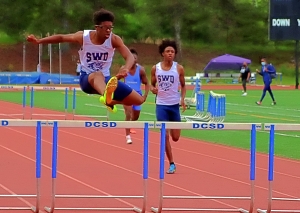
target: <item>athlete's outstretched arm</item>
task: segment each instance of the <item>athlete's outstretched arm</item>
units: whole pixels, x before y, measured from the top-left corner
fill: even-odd
[[[145,92],[143,98],[144,96],[145,101],[146,101],[150,88],[150,86],[147,76],[146,72],[144,67],[141,67],[140,69],[140,73],[141,81],[145,86]]]
[[[118,74],[116,75],[118,79],[120,79],[126,77],[128,72],[135,62],[134,56],[133,55],[120,37],[114,34],[113,33],[112,40],[112,46],[117,49],[122,56],[125,60],[126,61],[124,66],[121,68],[120,69]]]
[[[62,43],[66,42],[71,43],[79,43],[82,47],[83,39],[83,31],[78,31],[78,32],[71,34],[61,34],[53,35],[39,39],[34,36],[35,35],[30,35],[27,37],[27,41],[30,42],[38,44],[43,44],[43,43],[47,44],[52,43]]]
[[[156,66],[154,65],[151,70],[151,91],[153,94],[157,94],[158,90],[156,86],[157,81],[156,78],[156,74],[155,76],[156,72]]]
[[[182,113],[183,112],[186,110],[185,102],[184,99],[185,101],[186,92],[185,77],[184,69],[182,65],[178,65],[179,81],[180,81],[181,89],[181,105],[183,109]]]

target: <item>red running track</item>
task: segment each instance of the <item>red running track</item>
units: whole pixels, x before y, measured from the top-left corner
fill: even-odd
[[[137,130],[137,135],[132,135],[133,145],[127,145],[124,138],[124,130],[63,128],[59,132],[57,194],[113,195],[142,195],[143,180],[142,175],[143,135],[142,130]],[[164,195],[194,195],[217,196],[250,196],[249,169],[249,152],[244,150],[186,138],[182,138],[179,142],[173,144],[173,150],[177,167],[176,175],[165,175]],[[0,178],[0,194],[35,194],[35,129],[30,127],[2,127],[0,131],[0,153],[1,157],[0,166],[1,173]],[[274,197],[300,198],[299,182],[300,176],[300,162],[281,158],[275,158],[275,166]],[[152,206],[157,207],[159,194],[159,132],[149,132],[149,149],[148,212]],[[41,208],[50,205],[51,197],[51,167],[52,135],[51,128],[43,127],[42,136],[42,167],[41,190]],[[136,206],[141,207],[142,199],[68,199],[56,198],[56,207],[127,207]],[[164,200],[164,207],[205,208],[249,208],[249,201],[225,200],[176,200]],[[255,187],[255,209],[260,208],[265,209],[267,205],[268,183],[268,155],[258,154]],[[35,199],[0,198],[0,205],[25,206],[35,204]],[[21,105],[5,102],[0,102],[0,110],[2,114],[14,114],[22,112]],[[283,208],[300,209],[300,203],[292,202],[273,201],[274,208]],[[35,113],[59,114],[59,112],[35,108]],[[17,116],[3,116],[0,118],[17,118]],[[43,119],[58,119],[53,117],[43,117]],[[4,211],[8,212],[31,212],[29,211]],[[249,143],[250,139],[246,138],[244,143]],[[54,212],[71,212],[71,211],[58,211]],[[166,161],[165,166],[169,167]]]

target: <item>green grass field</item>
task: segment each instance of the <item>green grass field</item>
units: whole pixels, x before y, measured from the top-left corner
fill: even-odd
[[[299,95],[299,91],[295,90],[278,90],[274,91],[275,96],[278,104],[275,106],[271,106],[271,97],[267,94],[262,106],[256,106],[255,101],[259,100],[261,94],[260,90],[249,91],[247,97],[241,97],[241,90],[225,90],[219,91],[217,90],[213,92],[226,94],[226,117],[225,122],[252,123],[300,123],[300,104]],[[250,132],[246,131],[225,131],[211,130],[207,131],[203,130],[184,130],[182,133],[183,136],[198,140],[202,140],[211,142],[245,149],[249,149],[250,141]],[[295,159],[300,159],[299,145],[300,139],[300,132],[277,131],[275,137],[276,140],[275,155]],[[64,91],[35,91],[34,106],[44,108],[60,111],[64,111]],[[106,108],[100,104],[96,95],[87,95],[81,92],[77,92],[76,109],[76,114],[87,115],[106,115]],[[154,96],[150,94],[147,102],[143,105],[140,120],[144,121],[151,120],[155,120],[155,114]],[[268,153],[268,141],[269,133],[260,130],[257,134],[257,149],[259,152]],[[22,104],[22,92],[0,92],[0,100]],[[122,106],[118,105],[118,112],[114,114],[110,114],[110,120],[124,120],[124,114]],[[72,112],[72,93],[69,91],[69,112]],[[193,115],[195,112],[195,108],[190,108],[183,115]],[[31,93],[27,92],[27,104],[29,107],[30,94]],[[208,91],[204,91],[206,96],[205,99],[208,100]],[[187,98],[191,96],[192,91],[189,91]]]

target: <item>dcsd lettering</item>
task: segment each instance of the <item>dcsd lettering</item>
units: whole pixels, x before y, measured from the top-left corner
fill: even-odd
[[[6,120],[1,120],[0,124],[2,125],[0,126],[8,126],[9,124],[10,123]]]
[[[117,126],[117,123],[115,122],[85,122],[85,127],[89,127],[104,128],[113,128]]]
[[[193,129],[224,129],[225,125],[224,124],[206,123],[193,123]]]

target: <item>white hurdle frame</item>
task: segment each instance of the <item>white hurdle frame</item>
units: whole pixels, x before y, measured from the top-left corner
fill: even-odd
[[[39,213],[40,207],[40,188],[41,166],[41,122],[39,121],[31,121],[15,119],[0,119],[0,127],[36,127],[36,193],[35,195],[31,194],[9,194],[11,195],[4,194],[0,194],[0,199],[3,198],[36,198],[36,206],[26,207],[0,207],[0,211],[3,210],[30,210],[35,213]]]
[[[147,192],[148,170],[148,128],[154,128],[154,122],[143,122],[137,121],[131,122],[125,121],[112,121],[108,122],[96,121],[43,121],[41,125],[52,126],[53,128],[53,136],[52,171],[52,199],[50,207],[43,207],[48,213],[52,213],[56,210],[66,210],[81,211],[85,210],[108,211],[132,211],[140,213],[146,213]],[[143,195],[138,196],[134,195],[129,196],[114,195],[105,195],[101,196],[93,195],[62,195],[64,194],[57,195],[55,191],[56,187],[56,172],[54,175],[53,170],[57,171],[56,170],[57,165],[56,161],[57,157],[57,138],[58,128],[65,128],[63,127],[70,128],[114,128],[123,129],[127,128],[144,129],[144,157],[143,180],[144,178],[143,187]],[[91,199],[126,198],[130,199],[134,198],[138,198],[143,199],[143,204],[142,208],[135,207],[125,208],[98,208],[94,207],[88,208],[73,207],[75,208],[67,207],[56,207],[55,202],[56,198],[74,198]]]
[[[300,198],[291,198],[273,197],[273,184],[274,164],[274,153],[275,131],[283,130],[284,131],[300,131],[300,124],[291,124],[277,123],[273,124],[267,123],[264,126],[264,130],[268,131],[270,132],[269,145],[269,175],[268,180],[269,178],[268,197],[268,205],[266,210],[261,209],[257,209],[257,212],[260,213],[282,212],[295,213],[300,213],[300,210],[287,210],[289,209],[283,210],[272,210],[272,202],[273,200],[280,201],[291,201],[300,202]]]
[[[155,213],[160,213],[163,211],[206,211],[229,212],[253,213],[254,203],[255,169],[256,153],[255,149],[256,145],[256,131],[262,128],[262,123],[214,123],[192,122],[165,122],[167,123],[159,122],[155,122],[155,128],[161,128],[161,140],[160,163],[160,182],[159,203],[158,207],[151,207],[151,211]],[[183,196],[179,195],[175,196],[167,196],[163,195],[164,175],[164,158],[165,136],[165,129],[183,129],[206,130],[251,130],[251,154],[250,177],[251,185],[250,196],[239,197],[237,196],[234,197],[230,196],[225,197],[217,196]],[[237,209],[218,209],[184,208],[163,208],[163,199],[225,199],[246,200],[250,200],[249,211],[241,208]]]

